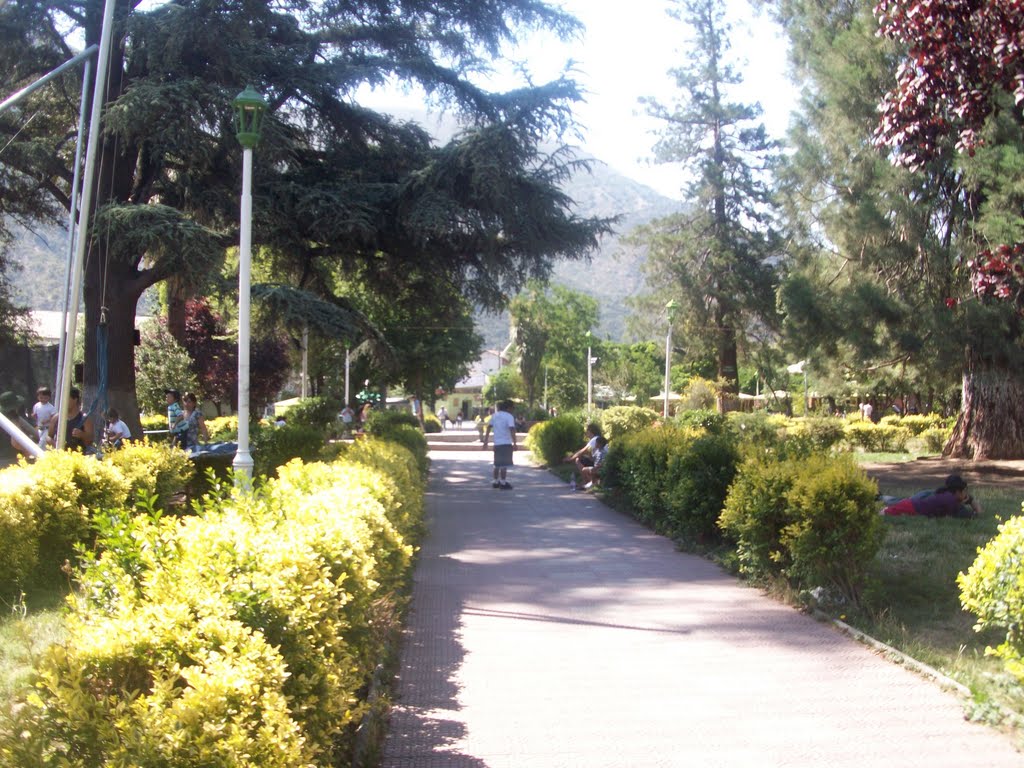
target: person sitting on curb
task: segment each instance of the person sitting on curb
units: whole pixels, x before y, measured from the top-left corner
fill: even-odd
[[[944,486],[934,491],[922,491],[902,500],[894,500],[890,497],[882,497],[888,504],[880,513],[887,516],[902,516],[907,515],[935,517],[973,518],[980,514],[980,505],[968,494],[966,482],[957,474],[947,476]]]
[[[592,455],[593,461],[593,465],[589,466],[585,466],[580,470],[581,478],[585,483],[583,486],[584,490],[590,489],[595,483],[600,484],[602,466],[607,455],[607,447],[608,443],[607,439],[600,435],[595,438],[595,447]]]
[[[583,469],[594,465],[594,452],[596,449],[597,439],[601,434],[600,428],[597,424],[592,422],[587,425],[585,432],[587,441],[583,447],[565,459],[566,462],[575,464],[574,482],[575,480],[575,474],[578,473],[582,483]]]

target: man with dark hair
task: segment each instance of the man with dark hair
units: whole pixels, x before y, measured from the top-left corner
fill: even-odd
[[[506,400],[497,404],[496,411],[490,418],[483,437],[483,448],[487,450],[490,434],[494,432],[494,445],[493,478],[492,487],[498,489],[509,490],[513,487],[507,481],[506,476],[508,468],[513,466],[513,455],[516,448],[516,436],[515,421],[511,412],[512,404]]]

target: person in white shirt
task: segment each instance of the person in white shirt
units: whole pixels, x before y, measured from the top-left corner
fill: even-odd
[[[131,436],[130,431],[126,423],[121,419],[117,410],[111,407],[106,413],[107,424],[104,433],[105,442],[109,445],[115,447],[120,447],[124,440],[130,440]]]
[[[32,412],[36,427],[37,432],[38,444],[44,450],[47,446],[49,424],[53,416],[57,411],[56,407],[51,401],[51,391],[47,386],[42,386],[37,389],[37,401],[33,407]]]
[[[490,435],[493,431],[494,439],[493,481],[492,488],[509,490],[513,487],[507,481],[507,469],[513,465],[513,453],[517,446],[516,438],[515,419],[511,412],[512,406],[510,402],[506,401],[497,403],[495,412],[488,422],[483,438],[483,449],[487,449]]]

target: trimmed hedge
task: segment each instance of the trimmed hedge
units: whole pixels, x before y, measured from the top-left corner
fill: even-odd
[[[736,541],[741,570],[753,576],[781,575],[798,588],[825,586],[835,588],[850,600],[858,601],[867,578],[868,567],[877,552],[883,531],[877,509],[877,485],[847,456],[817,456],[798,460],[777,462],[749,459],[742,464],[727,499],[718,525]]]
[[[102,510],[130,508],[138,498],[163,509],[171,497],[182,490],[193,472],[185,453],[168,445],[133,442],[118,450],[108,452],[102,460],[73,451],[48,451],[32,463],[24,461],[0,471],[0,580],[0,589],[6,590],[36,579],[48,580],[58,576],[66,560],[74,564],[78,545],[91,545],[93,537],[93,517]]]
[[[603,435],[610,441],[631,433],[650,427],[658,418],[657,414],[649,408],[637,406],[614,406],[603,411],[601,415],[601,423]]]
[[[720,537],[716,523],[739,460],[739,453],[730,435],[708,434],[699,429],[664,426],[626,435],[608,453],[605,485],[616,487],[624,496],[637,519],[667,535],[693,542],[706,542]]]
[[[1016,516],[999,525],[998,534],[979,551],[976,559],[966,573],[960,573],[956,579],[961,591],[961,603],[964,609],[977,615],[976,632],[995,626],[1005,630],[1004,641],[995,648],[987,647],[986,652],[1002,659],[1007,670],[1020,681],[1024,683],[1024,517]]]
[[[569,415],[561,415],[554,418],[535,424],[530,430],[527,436],[527,444],[532,455],[539,463],[553,466],[564,462],[566,456],[576,451],[583,445],[584,439],[583,430],[578,419]]]
[[[195,517],[108,515],[96,552],[81,575],[81,588],[69,601],[66,641],[40,654],[31,691],[8,705],[0,736],[0,763],[25,767],[114,765],[308,768],[347,762],[354,729],[366,707],[364,693],[394,620],[397,593],[407,576],[412,554],[411,537],[421,523],[423,481],[414,456],[405,449],[368,438],[331,465],[292,462],[281,468],[279,477],[246,494],[225,485],[203,500]],[[402,468],[392,477],[380,466]]]

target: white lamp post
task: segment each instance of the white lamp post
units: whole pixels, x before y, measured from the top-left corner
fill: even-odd
[[[590,331],[585,332],[588,345],[587,350],[587,408],[589,412],[592,408],[592,364],[593,360],[591,342],[592,337]]]
[[[665,364],[664,387],[663,391],[664,397],[663,418],[667,420],[669,415],[670,370],[671,362],[671,351],[672,327],[678,305],[674,300],[670,300],[665,307],[667,312],[668,322],[665,352]]]
[[[236,124],[236,137],[243,147],[243,170],[240,223],[239,276],[238,385],[238,446],[232,466],[237,473],[243,473],[251,480],[254,461],[250,453],[249,439],[250,357],[251,232],[252,208],[251,186],[252,168],[252,150],[259,143],[263,117],[267,105],[262,96],[249,85],[233,101]]]

